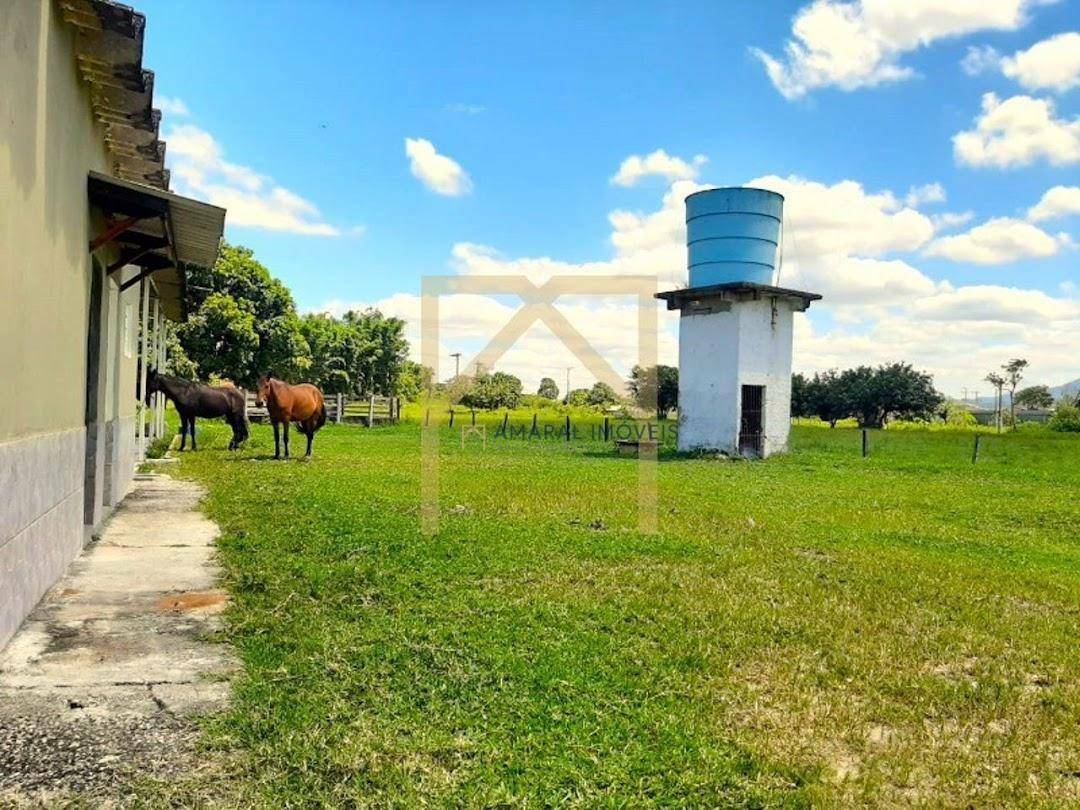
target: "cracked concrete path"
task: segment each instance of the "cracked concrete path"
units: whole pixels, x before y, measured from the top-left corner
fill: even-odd
[[[199,486],[160,475],[140,475],[100,536],[46,595],[0,654],[0,804],[49,804],[70,793],[118,799],[115,793],[132,774],[149,773],[159,778],[181,773],[193,764],[194,716],[223,709],[229,700],[228,676],[236,667],[229,646],[205,640],[218,627],[227,594],[215,587],[218,573],[212,557],[217,527],[197,509],[204,492]]]

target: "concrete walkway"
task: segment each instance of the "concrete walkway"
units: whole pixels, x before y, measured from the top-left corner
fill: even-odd
[[[204,640],[218,625],[227,596],[215,587],[218,573],[212,558],[217,528],[198,511],[201,487],[159,475],[140,475],[102,533],[47,594],[0,655],[0,804],[30,802],[48,804],[67,793],[111,796],[132,773],[166,777],[189,768],[195,734],[194,715],[222,709],[228,702],[227,675],[236,667],[228,646]]]

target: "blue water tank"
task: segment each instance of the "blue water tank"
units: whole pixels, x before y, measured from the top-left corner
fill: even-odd
[[[772,284],[777,263],[784,198],[778,193],[762,189],[742,187],[731,187],[705,190],[690,195],[685,199],[688,247],[689,281],[691,288],[739,281]]]

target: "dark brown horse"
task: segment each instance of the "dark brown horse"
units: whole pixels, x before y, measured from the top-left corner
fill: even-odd
[[[248,436],[245,395],[232,385],[216,387],[197,382],[158,374],[155,368],[147,368],[146,402],[149,406],[151,393],[160,391],[174,403],[181,420],[181,451],[185,449],[187,436],[190,431],[192,450],[196,450],[195,417],[212,418],[223,417],[233,430],[233,436],[229,446],[230,450],[236,449]]]
[[[261,377],[258,384],[258,401],[265,403],[274,429],[275,447],[275,460],[281,457],[280,446],[279,425],[284,423],[284,439],[285,457],[289,458],[289,436],[290,424],[295,422],[298,428],[307,438],[306,456],[310,457],[312,453],[312,443],[315,433],[326,421],[326,410],[323,396],[320,390],[311,384],[290,385],[267,374]]]

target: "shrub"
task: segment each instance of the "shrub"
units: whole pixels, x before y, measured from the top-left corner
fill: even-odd
[[[1080,432],[1080,407],[1073,405],[1059,405],[1054,414],[1049,421],[1049,429],[1060,432]]]

